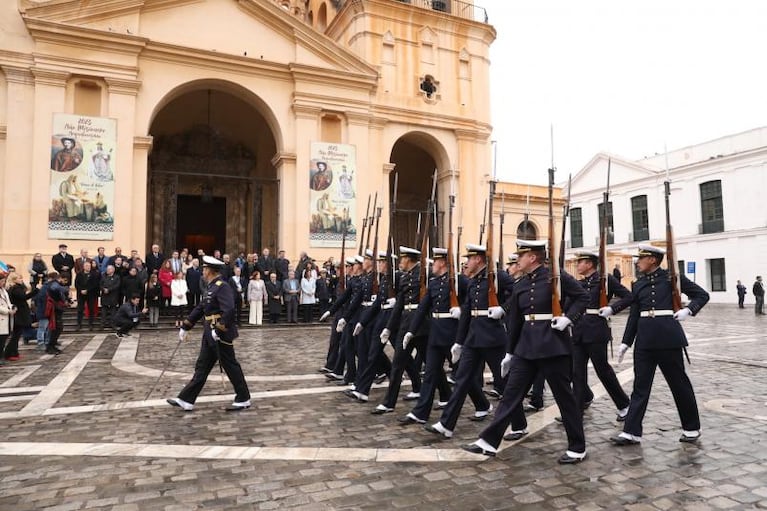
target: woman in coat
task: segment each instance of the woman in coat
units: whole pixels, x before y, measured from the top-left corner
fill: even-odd
[[[30,288],[23,280],[20,274],[12,272],[8,277],[6,286],[11,303],[16,308],[11,335],[4,350],[4,358],[10,361],[19,361],[18,342],[24,329],[31,326],[31,314],[28,300],[37,294],[39,288]]]
[[[161,308],[170,306],[170,300],[172,295],[171,286],[171,282],[173,281],[174,277],[173,271],[171,266],[171,262],[168,258],[162,265],[158,273],[158,279],[161,285],[162,293],[162,301]]]
[[[7,290],[5,289],[7,276],[4,272],[0,276],[0,353],[4,351],[5,344],[12,330],[12,319],[15,312],[9,296]],[[5,360],[0,356],[0,365],[5,365]]]
[[[312,312],[314,305],[316,302],[316,278],[310,262],[305,269],[304,274],[301,280],[301,291],[299,304],[302,310],[303,322],[309,324],[312,320]]]
[[[159,312],[162,299],[162,289],[158,279],[158,275],[154,273],[150,276],[146,286],[146,303],[145,301],[146,306],[149,310],[149,320],[150,326],[157,327],[159,318]]]
[[[282,284],[277,279],[276,273],[271,273],[269,281],[265,283],[267,293],[269,313],[270,315],[270,323],[275,324],[277,323],[279,316],[282,310]]]
[[[249,324],[254,325],[262,325],[263,317],[263,306],[267,301],[266,286],[258,270],[254,270],[251,275],[247,290],[247,298],[250,307],[249,318]]]
[[[188,303],[187,298],[188,287],[183,271],[178,271],[171,283],[171,298],[170,304],[174,311],[176,320],[176,327],[180,327],[185,317],[186,307]]]

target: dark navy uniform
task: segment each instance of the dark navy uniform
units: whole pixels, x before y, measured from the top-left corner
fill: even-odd
[[[353,381],[356,369],[354,358],[354,345],[351,333],[354,325],[350,325],[346,320],[346,324],[342,332],[340,332],[339,353],[336,363],[332,368],[335,375],[342,375],[345,382]],[[338,320],[349,318],[354,306],[358,307],[362,300],[360,276],[356,275],[349,278],[344,292],[330,308],[331,315],[337,315],[333,324],[337,326]],[[344,366],[346,366],[346,372],[344,375]]]
[[[480,433],[480,438],[496,448],[500,445],[502,438],[516,408],[520,406],[537,373],[543,373],[559,407],[568,438],[568,450],[577,453],[585,453],[585,441],[580,407],[576,405],[570,382],[572,367],[572,343],[569,332],[552,329],[552,289],[550,272],[546,267],[540,266],[515,283],[513,295],[503,306],[510,318],[509,341],[506,352],[513,355],[505,389],[492,423]],[[585,311],[589,296],[573,277],[563,272],[561,276],[562,298],[570,305],[563,312],[573,323],[577,322]]]
[[[654,272],[642,275],[632,286],[632,293],[634,297],[622,342],[628,346],[634,345],[634,383],[630,404],[623,431],[636,437],[642,437],[642,421],[646,411],[656,367],[660,367],[674,398],[684,431],[700,430],[700,421],[694,391],[684,368],[683,349],[688,343],[681,324],[671,316],[672,304],[672,289],[667,270],[658,268]],[[688,309],[695,315],[709,301],[709,294],[702,288],[680,274],[681,292],[689,297]]]
[[[220,360],[220,364],[235,389],[235,402],[247,402],[251,396],[240,365],[235,356],[233,341],[239,336],[235,321],[234,290],[218,275],[208,286],[202,301],[192,311],[182,325],[183,330],[190,330],[198,321],[203,320],[203,333],[200,352],[195,365],[195,371],[191,381],[179,392],[178,399],[194,404],[217,360]],[[212,335],[214,328],[219,340],[215,340]]]
[[[349,327],[349,335],[352,336],[351,342],[354,343],[355,352],[357,356],[357,360],[355,369],[351,374],[347,374],[344,381],[348,383],[352,383],[356,380],[357,376],[363,372],[367,366],[370,343],[370,329],[363,329],[357,336],[353,336],[353,331],[356,325],[366,313],[373,309],[374,301],[377,297],[372,297],[372,292],[373,282],[375,274],[371,271],[360,276],[359,297],[353,295],[350,301],[350,305],[344,317]],[[358,299],[360,303],[352,310]]]
[[[478,390],[484,397],[474,405],[481,411],[490,410],[490,404],[482,392],[482,372],[486,362],[496,376],[500,379],[500,364],[505,352],[507,341],[507,334],[504,321],[488,318],[489,293],[488,288],[487,269],[484,268],[468,281],[466,296],[461,305],[461,315],[456,334],[455,343],[463,346],[455,378],[456,382],[452,395],[440,418],[440,424],[449,431],[454,430],[466,397],[470,392],[475,396]],[[505,271],[498,274],[498,300],[500,304],[511,294],[513,287],[513,280]]]
[[[332,306],[335,306],[340,300],[336,299],[328,310],[329,314],[333,315],[333,320],[331,326],[331,331],[325,365],[322,371],[328,371],[332,372],[342,354],[340,349],[341,335],[336,329],[338,320],[343,316],[338,313],[340,309],[333,310]],[[343,296],[346,292],[348,287],[348,283],[351,277],[345,274],[344,279],[345,287],[339,298]],[[343,371],[343,366],[340,370]]]
[[[585,314],[573,327],[573,389],[577,405],[582,405],[594,398],[588,386],[587,373],[587,364],[590,359],[596,373],[618,410],[624,410],[629,404],[629,398],[622,388],[607,358],[607,344],[612,339],[608,319],[598,315],[601,274],[595,271],[589,276],[579,281],[589,296],[589,302]],[[617,281],[613,276],[608,274],[607,283],[608,300],[614,295],[620,298],[609,305],[616,314],[630,306],[633,301],[632,293]]]

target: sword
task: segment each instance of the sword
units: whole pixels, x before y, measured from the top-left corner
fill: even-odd
[[[227,390],[226,385],[224,379],[224,372],[223,368],[221,364],[221,358],[220,354],[219,339],[214,338],[215,345],[218,362],[220,373],[222,388],[225,392]],[[214,328],[211,324],[211,332],[214,332]]]
[[[154,390],[166,371],[180,346],[184,341],[184,340],[180,338],[172,353],[170,357],[165,364],[159,376],[154,383],[145,397],[144,400],[145,402]]]

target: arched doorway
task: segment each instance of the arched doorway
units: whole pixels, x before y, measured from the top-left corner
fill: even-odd
[[[441,158],[432,155],[439,153],[440,148],[434,140],[425,134],[411,133],[398,139],[392,149],[390,162],[395,164],[394,171],[390,175],[390,194],[394,193],[395,172],[398,177],[397,202],[393,230],[395,243],[419,249],[422,237],[422,228],[432,189],[432,179],[434,172],[443,163]],[[437,205],[437,227],[434,226],[434,218],[431,219],[430,246],[442,245],[442,233],[447,231],[443,227],[444,211],[439,199],[440,186],[436,186],[435,201]]]
[[[535,226],[527,217],[525,214],[525,219],[518,225],[516,234],[518,240],[537,240],[537,230]]]
[[[168,253],[175,248],[187,248],[194,254],[199,248],[210,254],[215,248],[227,253],[260,251],[262,247],[275,247],[277,239],[279,185],[275,168],[271,161],[277,151],[275,138],[264,115],[249,99],[249,93],[218,82],[206,82],[187,88],[165,103],[155,115],[150,128],[153,144],[148,163],[148,212],[147,239],[152,243],[157,243]]]

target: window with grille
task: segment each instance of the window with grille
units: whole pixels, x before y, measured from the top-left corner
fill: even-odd
[[[725,258],[721,258],[717,259],[708,259],[709,273],[709,280],[712,292],[721,291],[726,291]]]
[[[578,248],[583,247],[582,217],[582,212],[581,208],[573,208],[569,210],[570,218],[570,227],[571,231],[570,235],[572,248]]]
[[[647,203],[647,195],[642,195],[631,198],[633,229],[633,241],[642,241],[649,240],[649,223]]]
[[[701,234],[715,233],[724,231],[724,223],[721,183],[720,179],[700,184],[701,205],[702,217]]]
[[[612,202],[607,202],[607,223],[608,231],[607,244],[614,244],[614,236],[613,213],[613,207]],[[600,237],[603,231],[604,211],[604,203],[598,204],[599,231]]]

